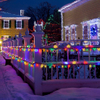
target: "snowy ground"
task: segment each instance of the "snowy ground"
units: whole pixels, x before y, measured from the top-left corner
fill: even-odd
[[[10,66],[9,65],[5,66],[4,63],[5,65],[5,60],[3,59],[1,55],[0,56],[0,100],[100,100],[100,89],[98,88],[72,88],[62,89],[58,90],[53,93],[49,94],[50,95],[40,96],[34,95],[31,89],[28,85],[28,84],[23,82],[23,81],[16,73],[14,69]]]

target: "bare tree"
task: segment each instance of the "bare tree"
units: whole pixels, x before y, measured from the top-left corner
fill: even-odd
[[[29,28],[32,30],[33,29],[34,21],[38,20],[36,18],[36,14],[35,16],[34,11],[35,9],[29,6],[25,11],[25,16],[28,16],[32,18],[29,20]]]
[[[47,2],[43,2],[39,4],[38,7],[32,8],[34,7],[28,7],[25,11],[25,15],[31,17],[31,19],[29,21],[29,28],[32,29],[34,24],[35,23],[33,22],[41,19],[46,22],[51,14],[53,13],[55,7],[51,6],[51,4]]]
[[[41,19],[42,19],[46,22],[50,15],[52,14],[55,7],[50,4],[51,3],[45,2],[41,2],[43,3],[40,3],[38,7],[35,8],[35,12],[34,12],[38,20]]]

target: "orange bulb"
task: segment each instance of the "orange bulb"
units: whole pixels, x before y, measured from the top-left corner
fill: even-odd
[[[31,66],[32,67],[34,67],[32,63]]]
[[[67,51],[67,48],[64,48],[65,51]]]
[[[49,50],[46,51],[49,52]]]
[[[36,64],[36,67],[40,66],[38,65],[40,64]]]
[[[43,50],[39,49],[39,53],[43,52],[41,51]]]
[[[34,48],[37,46],[33,45]]]
[[[84,61],[83,64],[88,64],[88,62],[86,61]]]
[[[33,50],[35,49],[31,49],[31,52],[35,51]]]
[[[70,65],[68,65],[68,68],[70,68]]]
[[[53,65],[54,69],[56,66],[57,65]]]
[[[78,51],[78,49],[75,50]]]

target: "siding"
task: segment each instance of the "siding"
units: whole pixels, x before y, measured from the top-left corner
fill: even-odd
[[[76,29],[77,33],[77,39],[78,37],[82,38],[82,27],[81,22],[96,18],[100,17],[100,0],[91,0],[85,3],[86,4],[81,5],[76,8],[64,13],[63,16],[63,25],[66,26],[73,24],[74,24],[78,25]],[[64,31],[64,41],[65,39],[65,29]]]
[[[3,29],[2,26],[2,20],[0,20],[0,39],[1,37],[1,36],[5,35],[9,35],[14,37],[14,36],[19,34],[20,31],[22,35],[25,35],[25,32],[28,27],[28,20],[24,20],[24,28],[20,29],[16,29],[15,26],[15,20],[11,20],[11,28],[9,29]]]

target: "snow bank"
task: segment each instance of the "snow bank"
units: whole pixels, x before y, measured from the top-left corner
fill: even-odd
[[[34,95],[33,91],[31,89],[28,84],[23,81],[20,76],[17,75],[15,70],[10,66],[9,65],[5,66],[5,61],[0,55],[0,100],[100,100],[100,88],[71,88],[61,89],[54,92],[48,95],[42,96]]]
[[[1,67],[1,69],[4,75],[5,84],[6,84],[9,91],[11,95],[14,100],[99,100],[100,98],[100,89],[96,88],[71,88],[61,89],[54,92],[48,95],[43,96],[39,96],[35,95],[34,94],[31,89],[26,82],[25,84],[22,79],[18,76],[17,75],[14,69],[12,69],[12,67],[8,65],[6,66]],[[10,100],[12,100],[11,98]]]

